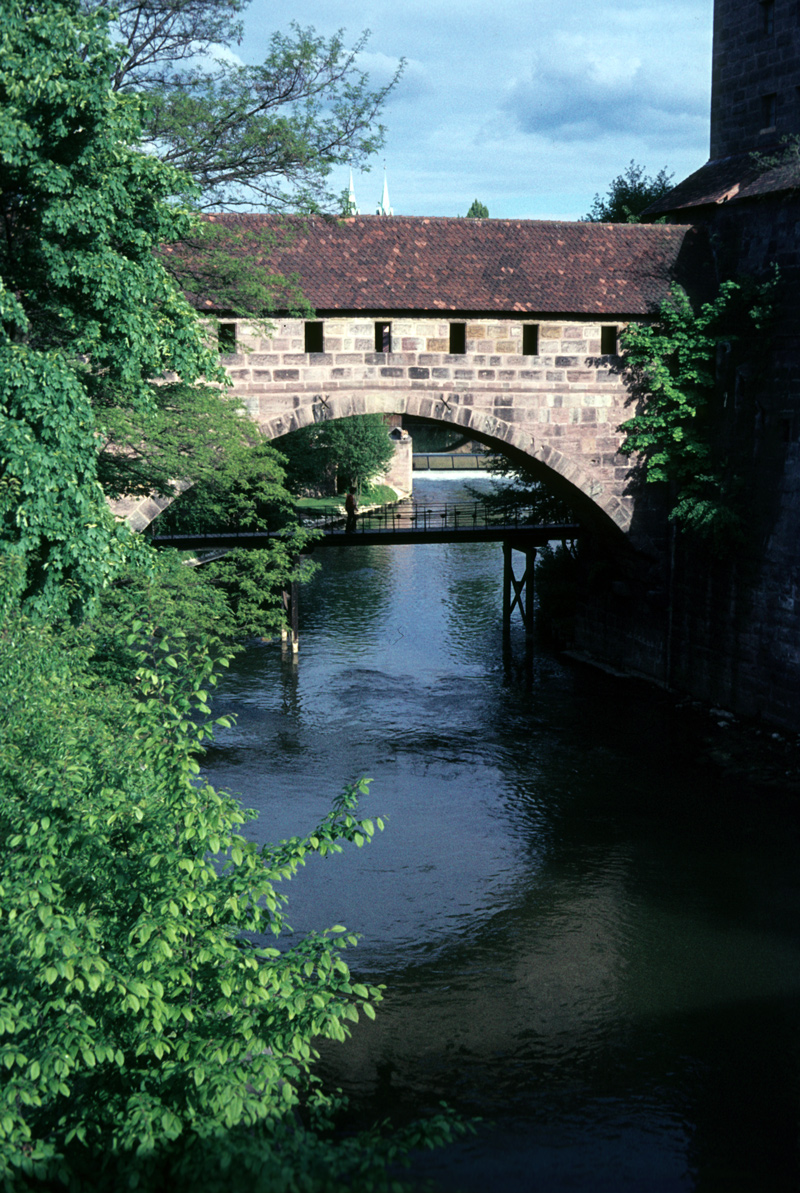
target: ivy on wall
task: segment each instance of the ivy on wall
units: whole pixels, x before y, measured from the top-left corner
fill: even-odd
[[[749,361],[752,365],[763,348],[763,332],[771,321],[778,281],[777,274],[765,282],[723,281],[715,298],[694,310],[686,292],[675,286],[651,323],[632,323],[621,336],[625,378],[638,410],[618,428],[627,435],[620,452],[636,458],[645,482],[668,485],[671,505],[669,517],[679,528],[723,552],[742,535],[743,517],[738,493],[742,485],[733,460],[721,447],[712,416],[720,397],[722,361],[728,374]]]

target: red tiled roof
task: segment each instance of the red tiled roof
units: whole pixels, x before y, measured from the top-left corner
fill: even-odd
[[[320,217],[275,217],[246,214],[218,214],[205,217],[230,231],[233,244],[239,231],[253,266],[273,273],[296,274],[304,296],[317,311],[517,312],[523,314],[633,316],[645,314],[666,297],[670,281],[676,280],[690,290],[710,278],[711,267],[703,232],[679,225],[640,225],[489,219],[357,216],[336,221]],[[283,226],[289,230],[288,244],[274,248],[275,231]],[[258,233],[264,231],[264,251],[258,248]],[[206,298],[199,305],[214,308],[214,299]]]
[[[762,161],[756,154],[744,153],[709,162],[658,199],[647,209],[645,215],[654,218],[667,213],[697,207],[758,198],[800,188],[800,163],[788,153],[784,162],[769,164],[769,157]]]

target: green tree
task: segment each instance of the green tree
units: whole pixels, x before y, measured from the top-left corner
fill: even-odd
[[[592,222],[639,222],[640,215],[651,203],[669,190],[672,177],[664,167],[654,176],[646,175],[643,167],[632,160],[624,172],[613,180],[606,195],[596,194],[589,212],[582,220]]]
[[[249,422],[251,442],[230,447],[210,474],[201,475],[189,490],[181,494],[148,528],[155,534],[266,530],[277,534],[266,548],[230,550],[223,558],[201,565],[202,580],[224,598],[215,631],[228,642],[251,636],[267,637],[286,623],[282,595],[292,582],[306,580],[317,568],[305,554],[321,532],[298,525],[293,499],[285,486],[284,458],[262,437],[259,429]]]
[[[475,199],[467,212],[467,218],[489,218],[489,214],[488,207],[477,199]]]
[[[0,1176],[6,1189],[155,1189],[341,1191],[392,1187],[388,1165],[402,1148],[449,1135],[448,1121],[397,1135],[376,1132],[339,1141],[327,1129],[336,1101],[322,1094],[311,1073],[315,1037],[343,1039],[349,1023],[371,1010],[380,992],[354,982],[341,955],[343,931],[336,926],[283,951],[269,946],[283,928],[283,883],[313,854],[334,853],[345,840],[362,846],[378,824],[356,816],[357,791],[347,790],[312,833],[260,850],[240,830],[249,814],[202,781],[197,756],[212,733],[209,692],[225,659],[215,642],[220,594],[199,585],[189,605],[185,589],[197,581],[183,568],[168,595],[143,539],[138,552],[147,567],[123,571],[123,557],[136,549],[106,516],[96,458],[104,453],[94,414],[116,390],[130,411],[159,409],[153,385],[169,369],[190,383],[217,370],[193,311],[172,285],[155,250],[190,226],[190,214],[166,201],[183,183],[172,169],[130,147],[138,135],[137,101],[107,88],[117,56],[108,46],[102,14],[81,14],[78,0],[5,0],[0,28],[0,195],[6,237],[0,244],[0,455],[5,469],[0,494],[0,834]],[[188,637],[179,620],[198,608],[210,633]],[[141,448],[120,432],[120,452]]]
[[[192,222],[189,212],[166,201],[186,184],[174,169],[129,147],[139,137],[138,100],[109,93],[108,82],[118,56],[108,45],[103,13],[78,20],[78,2],[55,0],[42,5],[6,0],[0,32],[0,206],[5,234],[0,241],[0,451],[4,464],[0,503],[3,550],[26,561],[20,580],[23,596],[40,611],[76,609],[94,601],[130,552],[129,535],[111,525],[98,480],[94,402],[110,390],[123,395],[130,409],[150,410],[153,400],[153,380],[172,370],[189,384],[201,376],[221,376],[192,308],[177,291],[153,250],[188,233]]]
[[[324,1094],[312,1076],[315,1038],[343,1039],[360,1014],[372,1017],[380,991],[353,980],[341,951],[356,941],[337,925],[280,950],[288,881],[310,856],[336,853],[347,840],[361,847],[382,824],[355,813],[366,786],[345,791],[322,822],[305,835],[259,849],[241,830],[252,814],[202,781],[195,755],[211,734],[208,694],[216,669],[208,648],[145,619],[131,600],[113,625],[58,633],[30,624],[6,607],[0,628],[0,826],[0,1055],[4,1076],[0,1100],[0,1176],[5,1188],[111,1190],[127,1187],[241,1191],[390,1189],[387,1162],[411,1143],[449,1137],[447,1120],[393,1135],[376,1132],[338,1141],[324,1127],[338,1103]]]
[[[260,205],[271,211],[336,211],[339,199],[327,189],[327,179],[334,165],[361,166],[383,144],[384,130],[378,119],[385,99],[398,80],[403,66],[386,86],[373,88],[357,63],[367,44],[366,32],[348,49],[341,31],[328,38],[293,23],[288,33],[274,33],[264,63],[246,66],[221,53],[241,40],[240,15],[249,0],[152,0],[83,0],[85,9],[109,8],[114,10],[114,27],[124,49],[112,76],[115,90],[145,92],[148,98],[142,133],[164,160],[185,170],[202,188],[204,205],[213,208]]]
[[[778,276],[762,284],[729,281],[722,283],[716,298],[694,310],[686,293],[677,286],[659,309],[657,318],[647,324],[633,323],[621,335],[624,375],[638,411],[620,427],[627,437],[620,451],[636,458],[646,483],[664,484],[668,488],[672,520],[681,528],[710,543],[715,549],[724,550],[741,535],[744,514],[739,497],[740,482],[735,461],[720,447],[712,419],[720,385],[718,358],[721,349],[733,374],[752,340],[763,341],[763,333],[771,321]]]
[[[296,493],[316,484],[326,475],[337,477],[340,487],[352,484],[361,490],[388,466],[392,458],[394,449],[381,414],[371,414],[317,423],[290,433],[274,442],[287,461],[287,482],[291,490]]]

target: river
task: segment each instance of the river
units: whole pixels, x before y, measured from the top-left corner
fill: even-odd
[[[347,958],[355,974],[388,986],[376,1022],[359,1024],[348,1044],[324,1047],[323,1073],[352,1096],[356,1115],[407,1115],[447,1102],[486,1121],[475,1136],[421,1162],[418,1174],[437,1178],[444,1190],[648,1193],[779,1193],[800,1188],[800,838],[792,802],[721,782],[690,750],[683,720],[661,694],[536,650],[531,681],[525,681],[522,626],[515,625],[512,660],[503,657],[501,623],[502,552],[495,544],[320,549],[321,570],[301,594],[299,659],[292,663],[275,644],[255,644],[235,661],[215,703],[238,718],[205,759],[210,778],[259,812],[249,831],[261,841],[311,830],[345,782],[365,774],[373,779],[363,814],[384,815],[387,829],[365,848],[310,863],[288,890],[294,930],[344,923],[362,938]],[[458,499],[460,481],[415,480],[415,494],[435,500]]]

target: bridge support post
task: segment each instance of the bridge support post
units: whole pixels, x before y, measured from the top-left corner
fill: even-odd
[[[294,580],[283,592],[283,602],[287,623],[281,628],[281,638],[284,649],[291,649],[292,655],[299,652],[299,584]]]
[[[503,631],[506,638],[510,633],[511,616],[515,608],[519,607],[528,639],[532,636],[534,627],[534,572],[536,549],[527,545],[522,547],[516,545],[509,539],[503,542],[504,566],[503,589]],[[525,570],[518,580],[514,572],[513,553],[515,548],[525,554]]]

